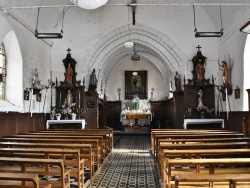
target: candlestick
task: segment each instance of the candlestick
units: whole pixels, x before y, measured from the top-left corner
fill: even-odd
[[[60,91],[59,98],[59,109],[61,106],[61,93]]]
[[[80,108],[80,91],[79,93],[79,110]]]

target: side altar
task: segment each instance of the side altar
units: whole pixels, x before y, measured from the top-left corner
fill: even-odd
[[[52,126],[46,125],[49,127],[56,126],[55,124],[60,124],[60,127],[70,127],[74,128],[76,125],[80,128],[93,129],[99,128],[99,124],[98,120],[99,116],[98,101],[98,93],[96,92],[97,84],[97,79],[95,73],[95,68],[90,75],[88,91],[85,91],[85,78],[84,76],[81,84],[81,80],[77,80],[76,77],[77,76],[76,67],[77,62],[71,56],[70,50],[69,48],[65,59],[63,59],[63,65],[65,69],[64,77],[64,81],[58,82],[56,78],[56,87],[55,85],[56,93],[56,103],[55,108],[57,116],[60,116],[61,120],[50,121],[49,120],[48,124],[53,124]],[[50,118],[52,120],[55,118]]]

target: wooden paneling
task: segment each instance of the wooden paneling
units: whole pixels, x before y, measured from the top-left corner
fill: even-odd
[[[107,123],[107,126],[110,127],[111,127],[117,130],[117,129],[121,129],[121,127],[122,129],[120,120],[121,108],[121,101],[107,101],[106,104]]]
[[[34,113],[31,118],[31,115],[27,113],[0,113],[0,138],[4,137],[3,136],[19,134],[20,133],[26,133],[29,131],[33,131],[41,129],[45,129],[46,121],[46,116],[43,114]]]
[[[208,107],[209,108],[215,108],[215,98],[214,89],[214,85],[196,85],[198,86],[190,85],[185,85],[184,87],[184,91],[185,109],[187,108],[185,107],[193,108],[191,109],[196,109],[198,106],[198,100],[199,96],[198,93],[200,89],[202,90],[203,94],[203,99],[202,101],[204,106]]]

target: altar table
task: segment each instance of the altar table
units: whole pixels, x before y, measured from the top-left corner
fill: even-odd
[[[135,110],[131,110],[133,111],[122,111],[121,113],[120,120],[122,123],[122,125],[129,125],[131,123],[146,125],[150,125],[150,123],[152,120],[152,115],[150,111],[145,112],[137,110],[137,111]],[[135,122],[136,121],[138,122]]]
[[[138,119],[148,119],[148,115],[146,114],[126,114],[125,117],[127,119],[134,119],[135,121],[135,126],[138,126]]]
[[[183,125],[184,129],[187,129],[187,125],[190,124],[206,124],[217,123],[221,123],[221,128],[224,129],[224,119],[184,119],[184,123]]]
[[[65,124],[63,125],[70,124],[81,124],[81,129],[85,129],[85,119],[81,119],[77,120],[47,120],[46,125],[46,129],[50,129],[50,125],[61,124]]]

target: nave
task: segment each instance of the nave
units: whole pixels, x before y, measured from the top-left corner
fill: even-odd
[[[106,160],[102,166],[100,173],[97,174],[93,181],[89,186],[89,188],[145,188],[160,188],[159,178],[159,174],[156,161],[152,156],[150,149],[150,135],[123,135],[121,136],[114,136],[114,148],[113,152]]]

